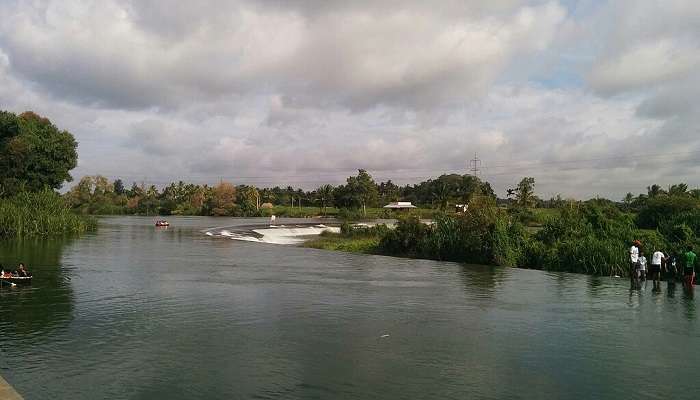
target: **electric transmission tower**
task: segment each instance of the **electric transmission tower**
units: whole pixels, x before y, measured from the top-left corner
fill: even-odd
[[[481,165],[481,161],[478,157],[476,153],[475,152],[474,158],[469,161],[469,170],[472,174],[473,176],[477,177],[478,174],[480,170]]]

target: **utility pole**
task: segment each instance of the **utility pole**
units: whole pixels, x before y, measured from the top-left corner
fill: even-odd
[[[481,161],[478,157],[476,153],[475,152],[474,158],[469,161],[469,170],[475,178],[478,174],[480,170],[481,165]]]

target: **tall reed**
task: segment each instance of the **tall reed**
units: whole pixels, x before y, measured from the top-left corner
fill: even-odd
[[[0,238],[17,238],[82,233],[96,228],[96,220],[91,217],[78,216],[71,212],[63,199],[58,194],[51,190],[46,190],[34,193],[26,192],[20,193],[10,198],[0,199]]]

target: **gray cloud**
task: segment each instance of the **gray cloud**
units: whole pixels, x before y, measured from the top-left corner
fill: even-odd
[[[694,186],[698,156],[691,152],[700,148],[697,99],[700,83],[694,72],[700,63],[700,8],[695,1],[630,1],[572,2],[499,0],[490,2],[447,0],[437,3],[414,0],[357,1],[267,0],[180,2],[42,0],[37,2],[7,1],[0,11],[0,106],[17,112],[32,108],[75,133],[79,141],[80,163],[74,175],[99,173],[128,180],[162,182],[173,178],[212,183],[222,177],[243,183],[299,185],[310,188],[326,182],[338,183],[359,167],[369,169],[377,178],[409,183],[445,172],[466,172],[468,159],[477,151],[484,161],[483,173],[500,191],[526,175],[536,176],[541,194],[621,196],[625,191],[640,191],[654,179],[663,184],[684,179]]]

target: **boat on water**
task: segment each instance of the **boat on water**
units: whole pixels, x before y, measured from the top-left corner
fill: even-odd
[[[155,222],[155,226],[158,227],[166,227],[170,226],[169,222],[168,222],[165,220],[159,220]]]
[[[0,280],[4,283],[13,283],[19,285],[23,285],[30,284],[32,280],[32,276],[8,276],[7,274],[1,277],[0,276]]]

